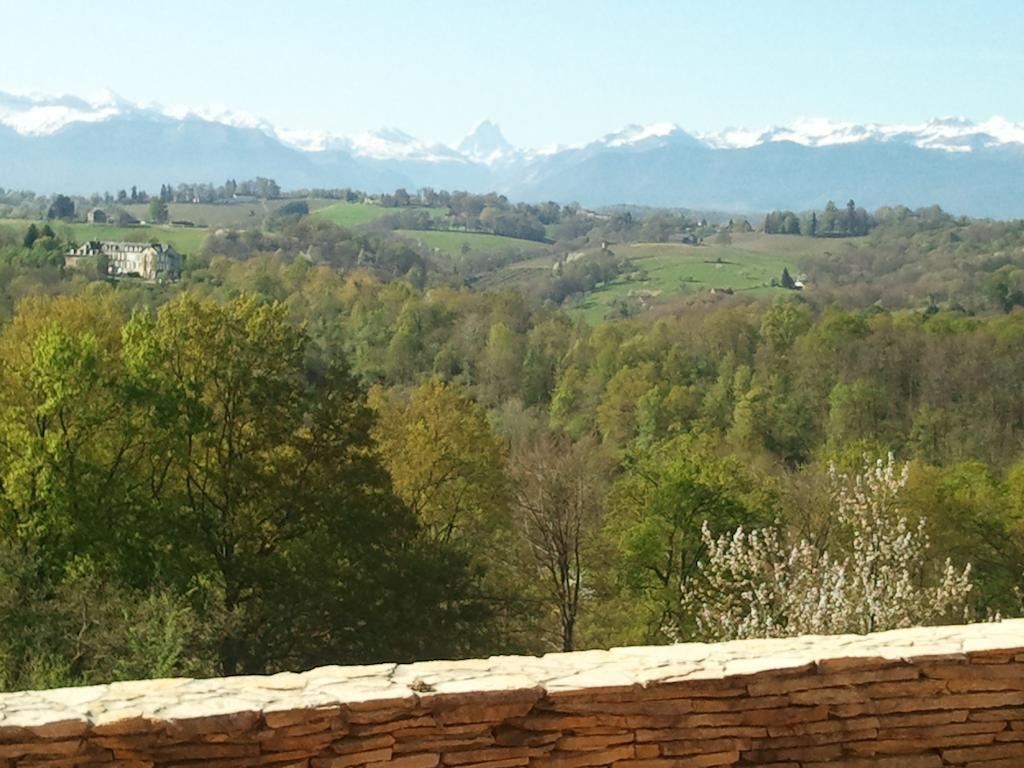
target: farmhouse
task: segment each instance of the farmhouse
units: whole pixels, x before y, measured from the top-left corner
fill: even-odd
[[[90,241],[68,252],[65,256],[65,264],[69,267],[76,267],[83,257],[98,256],[106,256],[106,273],[114,277],[124,277],[133,276],[152,281],[176,280],[180,277],[182,258],[172,247],[156,243],[144,243],[97,241]]]
[[[87,217],[87,222],[91,224],[107,224],[109,220],[108,214],[102,209],[96,208],[88,212]]]

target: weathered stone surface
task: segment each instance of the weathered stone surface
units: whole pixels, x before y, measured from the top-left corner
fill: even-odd
[[[540,658],[518,657],[323,668],[307,672],[201,680],[183,678],[0,695],[0,767],[5,768],[248,768],[655,768],[971,768],[1024,768],[1024,619],[996,624],[902,630],[865,636],[813,637],[552,654]]]

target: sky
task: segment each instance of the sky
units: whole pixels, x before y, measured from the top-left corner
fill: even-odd
[[[586,141],[633,123],[672,122],[694,132],[767,127],[809,117],[853,122],[918,123],[939,116],[963,116],[979,121],[995,116],[1024,123],[1024,3],[1017,0],[851,0],[842,3],[771,0],[534,1],[276,0],[183,0],[143,2],[65,0],[56,4],[0,0],[6,23],[0,26],[0,91],[87,95],[108,89],[131,101],[198,108],[225,107],[259,116],[282,128],[321,129],[346,134],[394,126],[421,138],[454,144],[480,119],[495,120],[512,144],[535,148]]]

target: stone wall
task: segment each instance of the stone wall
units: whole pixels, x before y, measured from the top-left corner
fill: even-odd
[[[760,766],[764,768],[931,768],[935,767],[1024,768],[1024,619],[996,624],[906,630],[872,635],[685,645],[448,662],[321,668],[309,672],[206,680],[174,679],[0,695],[0,766],[184,767],[373,768],[589,768],[712,768],[716,766]]]

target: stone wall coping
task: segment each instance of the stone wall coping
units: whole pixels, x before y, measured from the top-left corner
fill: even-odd
[[[492,658],[357,666],[326,666],[299,673],[205,679],[177,678],[119,682],[91,686],[0,694],[0,734],[21,731],[36,737],[71,736],[129,721],[163,723],[218,717],[332,708],[362,711],[444,707],[446,699],[461,704],[476,700],[554,697],[690,683],[707,687],[707,682],[771,673],[838,670],[910,662],[947,660],[955,663],[988,656],[1010,659],[1024,656],[1024,619],[959,626],[909,628],[866,635],[809,636],[781,639],[731,641],[717,644],[690,643],[664,646],[630,647],[530,656],[496,656]]]

